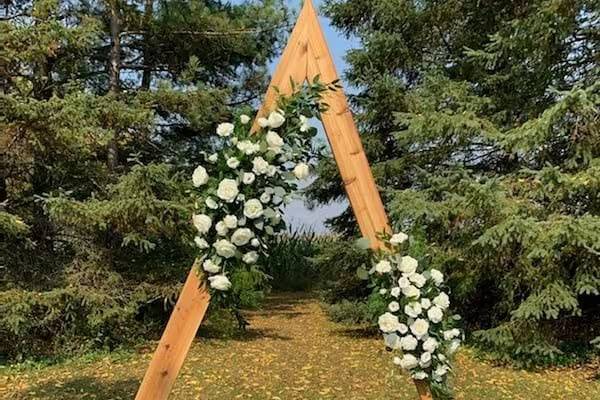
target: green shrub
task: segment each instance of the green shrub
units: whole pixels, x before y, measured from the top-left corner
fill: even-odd
[[[365,300],[367,301],[342,299],[341,301],[331,304],[325,304],[324,308],[329,318],[335,322],[347,324],[363,324],[375,326],[378,317],[385,312],[387,305],[383,298],[377,294],[373,294]]]

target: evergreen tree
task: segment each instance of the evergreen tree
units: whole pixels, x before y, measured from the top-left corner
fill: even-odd
[[[462,0],[442,2],[331,0],[325,6],[335,25],[360,39],[363,46],[347,55],[351,66],[347,79],[359,88],[354,103],[378,182],[383,188],[392,219],[422,238],[431,249],[427,261],[450,274],[461,313],[478,341],[501,358],[511,357],[523,362],[555,362],[574,341],[588,348],[598,322],[600,285],[600,227],[598,173],[600,132],[598,122],[600,99],[600,2],[592,1],[479,2]],[[316,199],[327,200],[333,191],[332,167],[324,161],[319,184],[311,192]]]
[[[0,352],[10,355],[40,354],[82,345],[114,345],[151,331],[162,315],[163,303],[177,295],[180,281],[193,262],[194,250],[190,228],[191,204],[188,179],[203,151],[210,151],[211,135],[217,123],[230,114],[232,107],[248,106],[265,86],[265,65],[280,45],[288,15],[281,4],[270,0],[233,5],[217,1],[104,0],[100,1],[18,0],[7,3],[0,13],[0,237]]]

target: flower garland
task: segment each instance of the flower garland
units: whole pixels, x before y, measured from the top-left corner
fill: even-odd
[[[394,363],[409,373],[413,379],[427,381],[442,388],[446,388],[448,373],[452,370],[451,357],[459,347],[462,335],[460,330],[456,328],[456,321],[461,318],[456,315],[450,316],[449,311],[450,302],[448,294],[444,290],[444,274],[433,268],[424,270],[417,260],[404,252],[408,242],[408,235],[400,233],[382,235],[383,248],[375,252],[372,267],[368,273],[376,289],[387,301],[387,311],[378,318],[378,325],[383,334],[385,344],[388,349],[399,352],[393,359]]]
[[[237,268],[258,268],[261,259],[267,255],[269,237],[281,232],[285,227],[282,217],[282,209],[291,199],[299,180],[307,178],[310,170],[309,163],[313,156],[311,142],[317,131],[314,127],[309,126],[308,120],[326,109],[318,103],[322,92],[332,88],[316,81],[287,98],[280,97],[278,107],[266,117],[256,120],[260,128],[254,135],[251,131],[251,118],[247,115],[241,115],[232,122],[224,122],[218,125],[213,143],[214,152],[204,154],[205,162],[195,168],[192,175],[195,199],[195,212],[191,220],[197,231],[194,241],[200,252],[199,261],[212,293],[225,295],[232,287],[230,276]]]

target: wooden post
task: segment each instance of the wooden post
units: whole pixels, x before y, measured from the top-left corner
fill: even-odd
[[[387,216],[344,93],[340,90],[326,94],[325,102],[329,104],[329,110],[321,115],[323,124],[349,200],[363,236],[368,237],[373,248],[382,246],[377,236],[381,232],[390,230]],[[138,392],[136,400],[166,400],[208,306],[210,296],[196,274],[196,269],[192,268]],[[329,83],[337,80],[338,76],[315,10],[311,0],[306,0],[274,74],[257,117],[266,116],[276,105],[278,89],[281,94],[291,94],[290,79],[297,83],[312,81],[318,74],[323,82]],[[432,400],[427,382],[414,380],[420,400]],[[255,119],[252,131],[258,131],[258,125]]]

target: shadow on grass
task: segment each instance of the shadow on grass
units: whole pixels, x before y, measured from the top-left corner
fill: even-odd
[[[67,400],[94,399],[103,400],[129,400],[133,398],[140,382],[136,379],[131,379],[111,381],[107,381],[96,377],[85,376],[66,380],[50,380],[30,387],[26,390],[17,393],[10,399],[27,399],[34,398],[38,399]]]
[[[380,338],[380,333],[377,328],[371,327],[348,327],[346,328],[340,328],[332,330],[333,334],[344,337],[359,339],[363,339],[367,338],[369,339]]]

